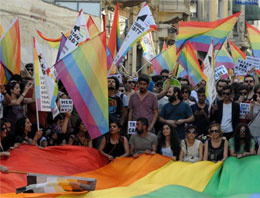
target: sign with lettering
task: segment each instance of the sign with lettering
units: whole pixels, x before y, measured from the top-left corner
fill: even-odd
[[[242,76],[246,75],[248,71],[252,68],[252,63],[249,62],[245,60],[239,59],[238,60],[234,67],[234,72],[236,75],[240,75]]]
[[[218,79],[222,77],[220,76],[226,76],[227,75],[228,77],[228,72],[225,66],[223,65],[220,66],[215,68],[215,80],[219,80]]]
[[[248,72],[249,71],[254,68],[256,68],[258,71],[260,68],[260,59],[255,57],[248,56],[247,55],[246,60],[249,64],[250,62],[252,66],[251,68],[248,68]]]
[[[240,119],[245,119],[246,115],[249,114],[250,106],[250,104],[248,103],[240,103]]]
[[[65,113],[73,110],[73,103],[72,99],[60,99],[60,113]]]
[[[136,121],[128,121],[128,134],[136,134]]]

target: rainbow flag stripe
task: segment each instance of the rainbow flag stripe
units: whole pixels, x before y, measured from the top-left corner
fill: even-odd
[[[116,8],[114,14],[113,24],[112,25],[111,32],[108,45],[109,48],[113,58],[115,58],[118,50],[119,50],[120,46],[120,34],[119,17],[119,5],[117,2]]]
[[[59,37],[55,39],[49,38],[45,36],[38,30],[36,30],[39,36],[46,41],[47,41],[50,46],[54,48],[59,49],[60,42],[62,38],[62,36]],[[70,32],[67,32],[65,35],[66,39],[70,34]]]
[[[21,48],[20,35],[19,20],[20,19],[16,18],[5,33],[2,36],[0,40],[0,62],[13,74],[20,74],[21,62]]]
[[[249,39],[253,54],[254,57],[260,58],[260,31],[258,29],[246,22],[246,25]]]
[[[15,149],[9,158],[1,160],[1,164],[9,167],[14,170],[30,172],[35,172],[47,174],[70,175],[89,178],[97,178],[96,191],[76,193],[70,192],[50,194],[46,193],[20,194],[15,194],[15,189],[26,184],[26,176],[19,174],[8,174],[0,178],[1,184],[0,189],[1,193],[1,198],[10,197],[55,197],[63,198],[68,197],[73,198],[104,197],[152,197],[182,197],[196,197],[215,198],[219,197],[232,198],[236,197],[247,198],[255,198],[260,196],[260,186],[259,182],[260,176],[260,172],[258,171],[260,160],[260,156],[251,156],[238,159],[234,157],[230,157],[223,162],[214,163],[207,161],[201,161],[196,163],[180,162],[173,161],[168,157],[156,154],[154,155],[142,155],[138,158],[126,157],[117,158],[110,163],[106,165],[107,159],[94,149],[76,146],[47,147],[43,149],[26,145],[21,145],[21,148]],[[21,167],[19,162],[24,162],[25,158],[27,162]],[[54,156],[56,160],[49,164],[49,159],[53,159]],[[64,159],[64,154],[69,155]],[[34,165],[37,161],[37,166]]]
[[[231,52],[234,64],[236,64],[238,60],[239,59],[246,60],[246,55],[237,47],[239,46],[237,46],[231,41],[229,41]]]
[[[202,80],[206,80],[207,78],[205,74],[203,73],[199,63],[194,49],[190,41],[189,40],[182,50],[178,59],[178,61],[186,71],[188,74],[190,82],[191,83],[194,85],[196,85]]]
[[[0,23],[0,39],[1,37],[4,33],[4,29]]]
[[[164,69],[168,69],[166,70],[172,71],[176,63],[177,58],[176,51],[176,46],[174,45],[172,45],[151,60],[151,62],[157,74],[161,74],[159,73]]]
[[[108,132],[108,100],[107,77],[107,67],[106,44],[106,33],[102,32],[97,36],[81,45],[70,54],[65,57],[55,65],[58,74],[58,78],[62,81],[71,98],[72,98],[77,111],[79,113],[80,117],[87,128],[92,139]]]
[[[229,33],[233,28],[233,27],[237,21],[240,14],[240,12],[237,13],[232,15],[226,18],[212,22],[199,22],[195,21],[179,22],[179,31],[178,35],[176,39],[176,45],[177,51],[178,53],[181,49],[187,42],[189,40],[192,44],[195,50],[207,52],[209,48],[211,42],[213,39],[214,45],[214,49],[217,50],[221,49],[221,48],[227,37]]]
[[[215,67],[217,67],[223,65],[228,69],[234,68],[234,64],[233,59],[229,53],[224,45],[222,47],[217,53],[215,60]]]
[[[99,30],[96,25],[92,17],[90,15],[87,22],[88,33],[89,31],[90,38],[92,38],[96,36],[100,33]]]

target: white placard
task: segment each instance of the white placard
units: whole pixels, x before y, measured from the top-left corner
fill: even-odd
[[[252,68],[251,66],[250,70],[255,67],[258,71],[260,68],[260,59],[255,57],[247,56],[246,59],[247,62],[252,64]]]
[[[250,103],[240,103],[240,117],[241,119],[245,119],[246,115],[249,114],[250,108]]]
[[[60,113],[65,113],[73,110],[73,103],[72,99],[60,99]]]
[[[134,121],[128,121],[128,134],[136,134],[136,123],[138,122]]]
[[[113,74],[115,75],[110,75],[107,77],[116,77],[122,85],[123,82],[122,79],[122,75],[120,74]]]
[[[215,68],[215,80],[217,80],[223,75],[229,74],[228,73],[228,72],[225,66],[223,65],[220,66]]]
[[[247,75],[247,72],[251,70],[252,66],[252,63],[247,61],[247,60],[238,59],[238,60],[234,67],[234,72],[236,75],[240,75],[242,76]]]

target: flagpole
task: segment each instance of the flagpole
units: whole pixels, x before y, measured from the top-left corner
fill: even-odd
[[[139,70],[135,72],[137,73],[143,69],[143,68],[149,64],[152,64],[149,62],[147,62],[144,64],[143,65],[140,69],[137,69]]]
[[[35,60],[34,63],[34,77],[33,75],[34,79],[34,95],[36,110],[36,115],[37,127],[37,131],[41,130],[40,129],[39,124],[39,117],[38,110],[37,99],[36,86],[35,88],[36,84],[36,80],[35,76],[36,78],[35,71],[36,73],[35,64]],[[36,41],[34,37],[33,47],[34,45],[33,50],[33,57],[35,57],[34,54],[35,43]],[[38,69],[39,71],[39,68]]]

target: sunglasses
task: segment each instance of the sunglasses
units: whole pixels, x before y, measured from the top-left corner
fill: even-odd
[[[188,130],[187,133],[194,134],[196,134],[196,131],[194,130]]]
[[[244,82],[248,83],[252,83],[254,81],[252,80],[247,80]]]
[[[127,83],[131,84],[131,83],[135,84],[135,81],[128,81]]]
[[[190,93],[188,91],[184,91],[181,93]]]
[[[29,71],[33,71],[33,69],[26,69]]]
[[[7,131],[7,128],[3,127],[2,126],[1,131]]]
[[[239,92],[239,95],[245,95],[243,96],[247,95],[247,92]]]
[[[223,92],[222,95],[226,95],[228,96],[232,93],[228,92]]]
[[[210,130],[211,133],[218,133],[220,131],[216,130]]]
[[[119,89],[120,92],[124,92],[126,90],[123,89]]]
[[[162,78],[168,78],[168,76],[162,76]]]

